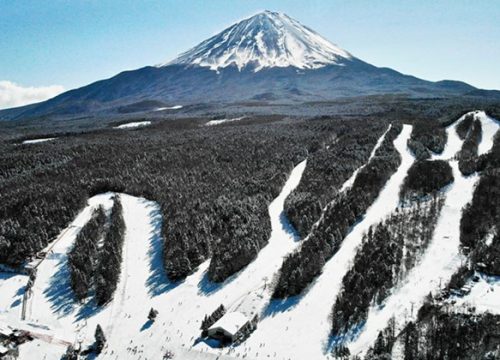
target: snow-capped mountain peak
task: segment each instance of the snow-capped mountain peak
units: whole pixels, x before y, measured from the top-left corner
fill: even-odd
[[[314,69],[333,64],[340,65],[346,60],[351,59],[352,55],[335,45],[307,27],[283,13],[264,11],[234,24],[226,29],[189,50],[165,65],[179,64],[186,65],[196,65],[206,67],[216,71],[229,66],[236,66],[239,70],[248,67],[256,71],[270,67],[293,67],[301,69]]]

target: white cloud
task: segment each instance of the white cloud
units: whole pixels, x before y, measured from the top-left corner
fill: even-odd
[[[64,90],[64,86],[56,85],[37,87],[24,87],[10,81],[0,80],[0,109],[2,109],[20,106],[38,102],[51,98],[63,92]]]

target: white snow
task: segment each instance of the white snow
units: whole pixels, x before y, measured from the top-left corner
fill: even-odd
[[[224,123],[233,122],[241,120],[245,118],[245,116],[240,117],[226,119],[212,120],[211,120],[206,123],[205,125],[207,126],[211,126],[218,125]]]
[[[391,317],[395,317],[397,329],[402,329],[408,321],[414,320],[420,307],[429,293],[437,294],[465,260],[460,251],[460,220],[464,206],[472,200],[473,191],[478,178],[477,174],[465,177],[459,172],[457,160],[450,160],[449,163],[453,170],[454,181],[447,190],[445,203],[434,231],[433,238],[420,263],[412,269],[404,281],[380,307],[375,306],[370,309],[367,320],[358,338],[348,345],[353,354],[362,354],[373,344],[380,330],[384,328]],[[461,148],[461,142],[455,130],[457,122],[447,129],[448,141],[444,153],[433,158],[452,159]],[[486,141],[491,146],[492,142],[487,138],[493,138],[496,133],[489,131],[484,131],[482,141]],[[483,151],[488,152],[489,148]]]
[[[49,138],[45,138],[33,139],[25,140],[21,143],[24,144],[35,144],[50,141],[56,139],[53,137]]]
[[[304,26],[284,13],[265,11],[240,21],[182,54],[174,60],[160,66],[176,64],[207,67],[214,71],[231,66],[235,66],[240,70],[248,66],[252,66],[254,71],[258,71],[264,68],[293,66],[299,69],[316,69],[330,64],[342,65],[345,60],[350,60],[352,55],[327,40],[309,28]]]
[[[141,121],[139,122],[131,122],[119,125],[120,126],[113,127],[116,129],[129,129],[134,128],[143,127],[151,125],[151,121]]]
[[[181,105],[173,105],[175,106],[167,107],[159,107],[153,110],[155,111],[172,110],[177,110],[183,108],[183,106]]]
[[[9,323],[20,318],[21,316],[22,301],[24,290],[28,280],[28,276],[12,273],[8,273],[0,272],[0,327],[6,327],[3,322]]]

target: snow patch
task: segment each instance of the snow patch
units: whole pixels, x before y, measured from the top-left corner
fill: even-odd
[[[183,106],[181,105],[174,105],[176,106],[166,107],[159,107],[153,110],[153,111],[157,111],[172,110],[177,110],[183,108]]]
[[[21,143],[24,144],[35,144],[50,141],[56,139],[55,137],[50,137],[52,138],[45,138],[33,139],[25,140]]]
[[[122,124],[118,126],[114,127],[114,129],[129,129],[134,128],[143,127],[151,125],[151,121],[141,121],[139,122],[133,122]]]
[[[208,126],[221,125],[219,124],[225,123],[238,121],[243,119],[247,117],[243,116],[241,117],[225,119],[213,120],[208,121],[205,125]]]

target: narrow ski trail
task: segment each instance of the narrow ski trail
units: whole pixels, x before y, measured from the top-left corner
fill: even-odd
[[[412,154],[407,150],[406,143],[411,133],[412,127],[408,125],[404,125],[402,132],[394,141],[395,146],[402,158],[401,165],[388,181],[376,200],[367,211],[362,221],[356,225],[344,240],[339,250],[325,265],[323,272],[302,297],[289,299],[290,303],[297,302],[284,310],[279,310],[262,319],[257,330],[246,342],[246,347],[259,348],[259,353],[255,358],[298,359],[317,359],[325,357],[325,352],[328,342],[330,327],[329,315],[336,296],[339,292],[343,276],[347,271],[361,241],[363,233],[373,224],[379,221],[391,212],[398,204],[399,188],[407,172],[414,160]]]
[[[453,171],[454,181],[447,190],[445,202],[435,229],[432,240],[418,265],[411,270],[402,284],[396,288],[391,296],[385,301],[381,307],[372,307],[369,312],[367,320],[359,336],[348,346],[352,354],[363,354],[375,341],[379,333],[387,324],[391,317],[395,317],[397,330],[401,330],[409,321],[415,320],[418,310],[429,293],[436,294],[458,269],[465,260],[460,251],[460,221],[463,209],[472,199],[474,188],[479,178],[478,173],[468,176],[463,176],[458,169],[458,164],[457,160],[452,160],[461,149],[462,141],[458,136],[455,129],[457,125],[467,114],[447,128],[448,141],[443,154],[435,155],[433,159],[448,159]],[[480,112],[474,113],[481,118],[483,129],[482,141],[479,148],[485,153],[490,150],[498,127],[495,121]],[[400,350],[395,350],[394,355],[400,354]]]

